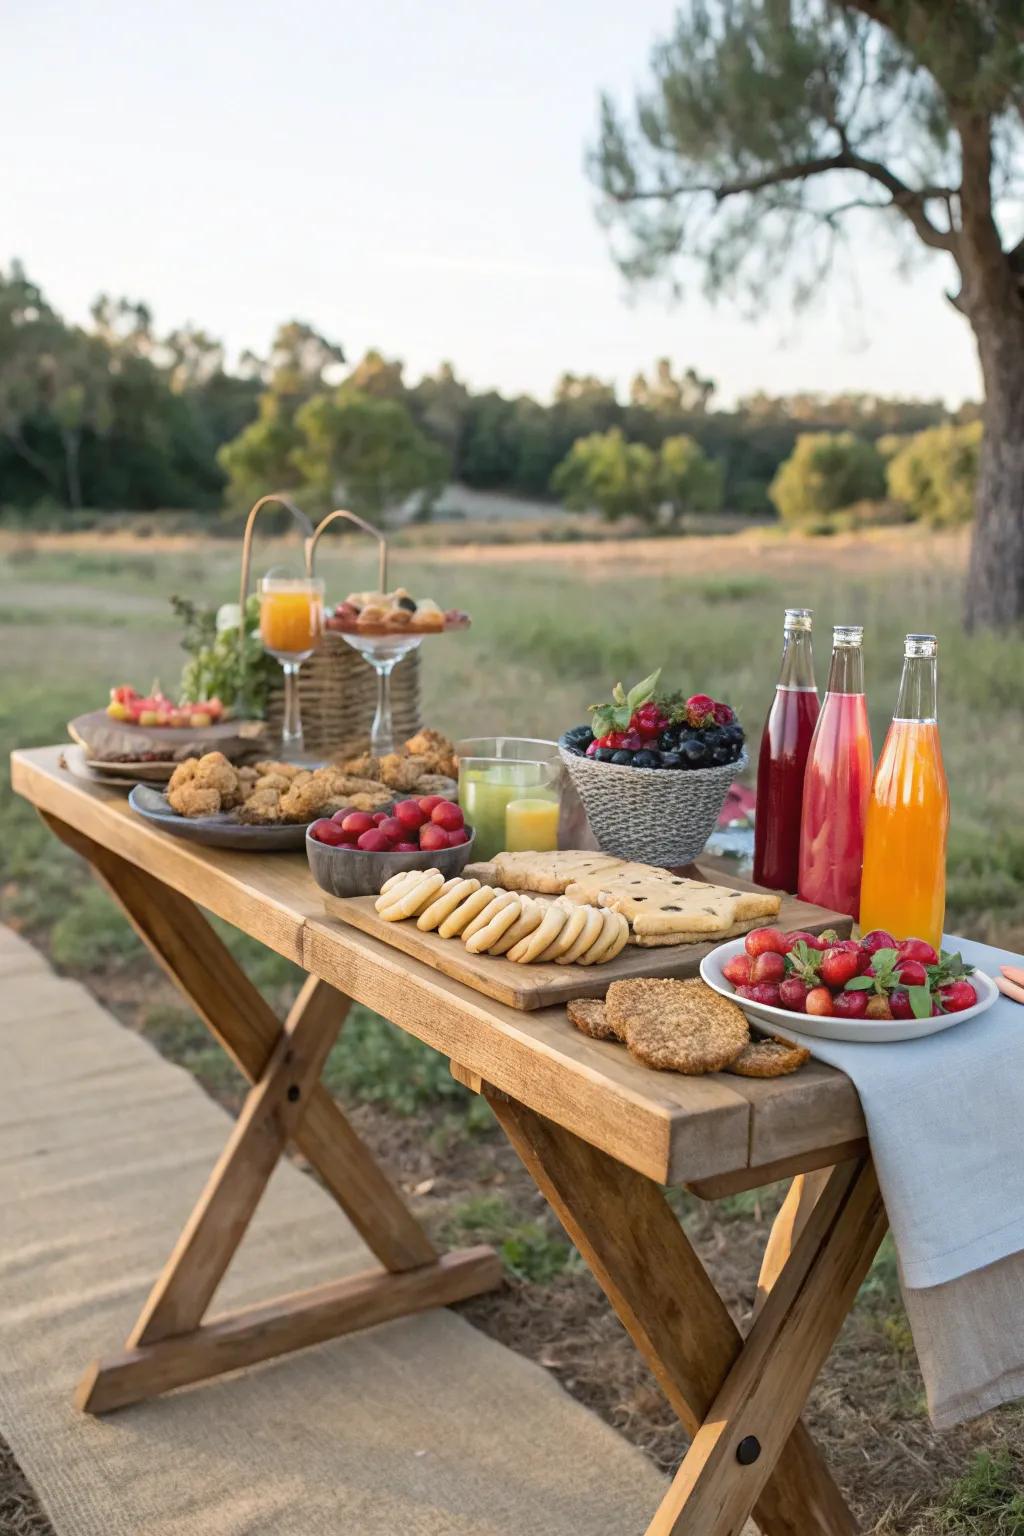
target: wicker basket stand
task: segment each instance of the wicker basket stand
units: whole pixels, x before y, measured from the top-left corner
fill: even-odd
[[[367,745],[377,700],[377,677],[372,667],[338,634],[326,630],[320,648],[302,665],[299,675],[300,704],[306,750],[314,756],[329,757],[339,753],[355,753]],[[400,743],[416,733],[422,724],[419,650],[413,651],[397,664],[392,675],[391,688],[396,743]],[[268,730],[274,739],[279,741],[284,707],[283,680],[272,685],[267,707]]]

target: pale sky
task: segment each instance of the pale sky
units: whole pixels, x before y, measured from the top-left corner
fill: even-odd
[[[232,351],[266,348],[277,322],[298,316],[340,341],[353,361],[371,344],[405,360],[410,381],[448,357],[471,385],[547,397],[560,370],[594,373],[625,387],[635,370],[666,354],[715,378],[724,402],[755,390],[848,389],[959,400],[980,393],[969,329],[942,298],[952,279],[941,258],[923,262],[903,281],[893,247],[865,213],[854,237],[861,303],[838,281],[821,307],[794,319],[780,299],[755,325],[728,302],[705,303],[695,277],[674,306],[661,293],[631,296],[610,259],[582,165],[602,85],[622,94],[643,80],[650,45],[672,19],[672,0],[418,0],[306,0],[300,6],[254,0],[98,0],[5,0],[2,28],[3,90],[0,94],[0,265],[18,255],[61,312],[81,320],[99,290],[147,300],[162,330],[190,321],[224,339]]]

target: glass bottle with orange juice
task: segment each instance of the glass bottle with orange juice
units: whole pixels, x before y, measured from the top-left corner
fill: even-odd
[[[875,772],[868,809],[859,923],[864,930],[883,929],[897,939],[919,936],[939,951],[945,912],[946,847],[949,818],[949,798],[937,721],[937,641],[934,635],[907,635],[903,669],[896,710]]]

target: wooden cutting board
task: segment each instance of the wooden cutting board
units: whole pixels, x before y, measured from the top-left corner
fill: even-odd
[[[700,960],[723,940],[648,949],[628,944],[613,961],[600,966],[518,965],[502,957],[470,954],[459,939],[443,940],[433,933],[421,933],[414,920],[388,922],[373,909],[376,897],[340,898],[324,895],[324,905],[328,914],[394,947],[438,971],[502,1003],[525,1011],[555,1005],[575,998],[603,996],[612,980],[642,977],[688,977],[698,973]],[[852,919],[785,895],[775,926],[817,932],[833,927],[843,937],[851,933]],[[464,873],[491,885],[498,883],[493,866],[483,863],[468,865]],[[755,891],[761,887],[730,874],[712,875],[711,882]],[[683,872],[695,878],[709,878],[706,872],[695,866]]]

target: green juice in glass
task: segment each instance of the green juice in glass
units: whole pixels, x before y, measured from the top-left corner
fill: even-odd
[[[547,777],[542,766],[535,763],[510,761],[505,763],[494,762],[479,766],[462,765],[459,779],[459,802],[467,823],[475,829],[473,858],[486,862],[507,848],[506,815],[509,803],[526,797],[555,799],[547,783]]]

